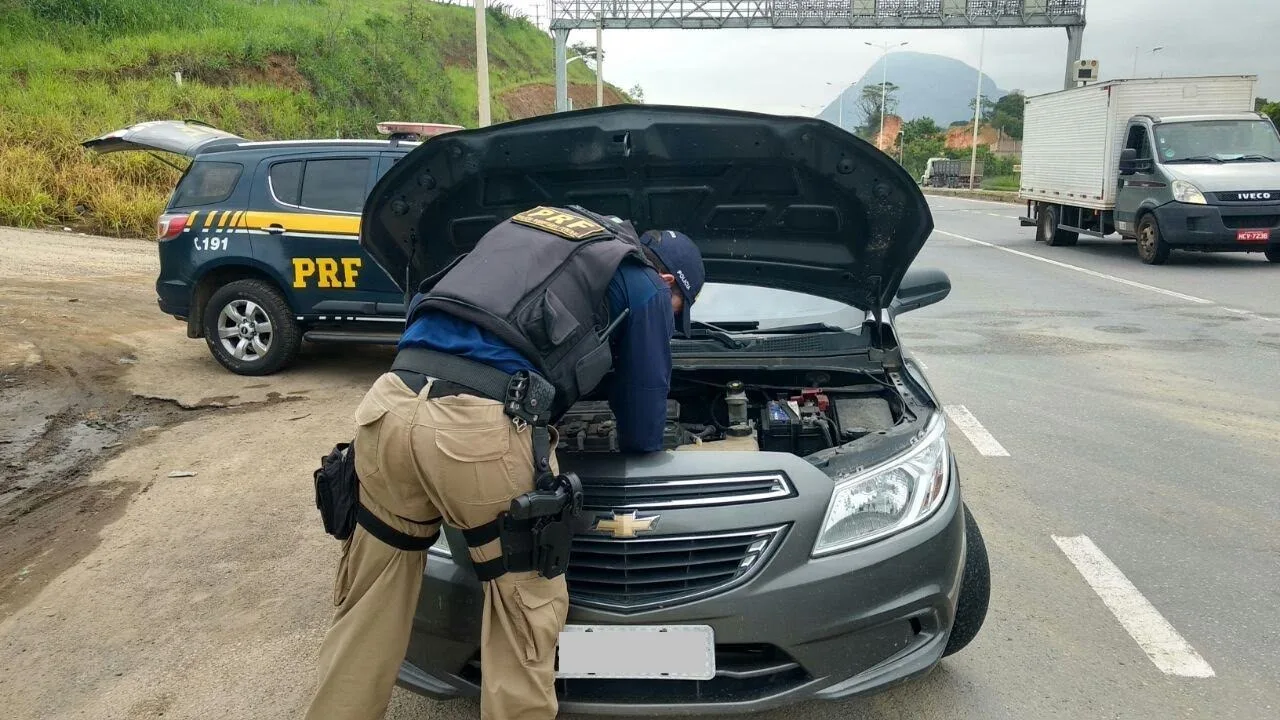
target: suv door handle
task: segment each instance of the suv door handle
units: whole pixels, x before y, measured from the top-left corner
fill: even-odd
[[[271,234],[281,234],[285,232],[285,228],[281,225],[277,223],[273,223],[264,227],[264,230]]]

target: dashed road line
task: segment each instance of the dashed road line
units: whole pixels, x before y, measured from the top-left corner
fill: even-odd
[[[1103,602],[1156,666],[1165,674],[1187,677],[1206,678],[1215,676],[1213,669],[1136,588],[1111,560],[1087,536],[1063,537],[1054,535],[1052,539],[1077,569]]]
[[[1058,261],[973,238],[942,230],[934,229],[937,233],[1040,262],[1132,287],[1199,304],[1214,305],[1213,301],[1138,282]]]
[[[973,415],[964,405],[950,405],[943,407],[946,413],[956,427],[961,431],[980,454],[990,457],[1010,457],[1009,453]]]

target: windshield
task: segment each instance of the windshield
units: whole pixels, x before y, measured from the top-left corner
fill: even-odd
[[[1280,139],[1271,123],[1260,120],[1224,120],[1171,123],[1158,125],[1155,132],[1158,153],[1162,163],[1200,161],[1205,162],[1242,160],[1263,161],[1280,159]]]
[[[812,323],[822,323],[847,328],[860,326],[865,316],[863,311],[833,300],[797,292],[765,287],[718,283],[706,283],[692,308],[691,315],[693,320],[723,327],[727,330],[740,330],[765,332],[769,329]]]

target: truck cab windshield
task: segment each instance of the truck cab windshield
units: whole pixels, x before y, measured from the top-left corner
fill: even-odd
[[[1280,158],[1280,140],[1273,125],[1261,120],[1207,120],[1205,121],[1167,123],[1156,126],[1155,133],[1158,154],[1161,162],[1167,163],[1222,162],[1273,162]]]

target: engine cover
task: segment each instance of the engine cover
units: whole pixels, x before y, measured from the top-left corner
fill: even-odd
[[[556,427],[559,434],[557,452],[619,452],[617,420],[606,401],[583,401],[576,404],[567,411]],[[674,449],[688,442],[687,434],[679,424],[680,408],[678,401],[668,399],[666,407],[667,418],[663,439],[663,449]]]

